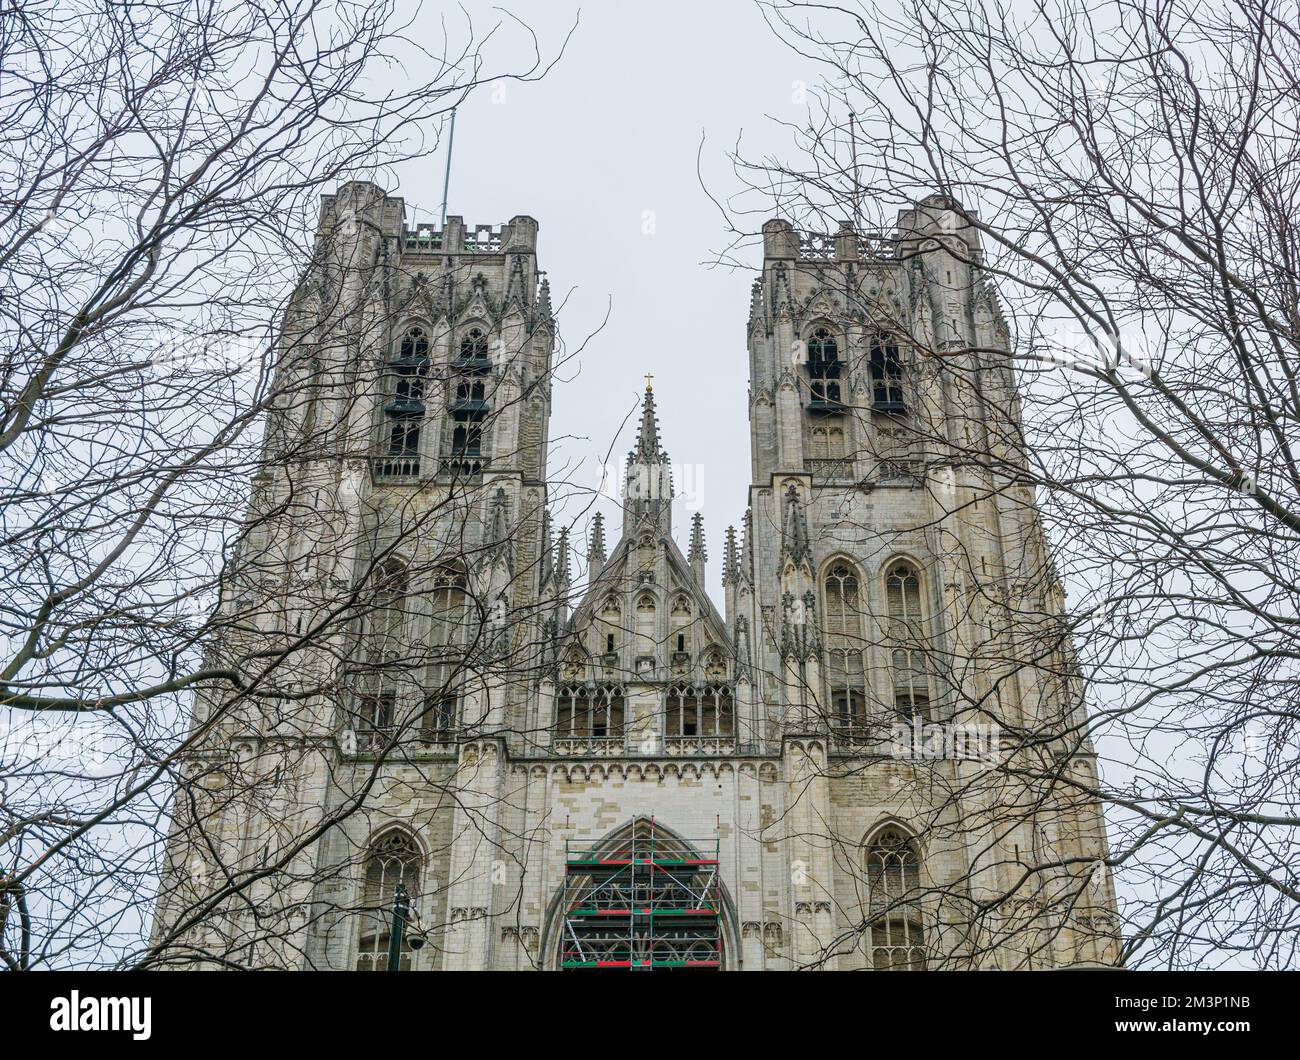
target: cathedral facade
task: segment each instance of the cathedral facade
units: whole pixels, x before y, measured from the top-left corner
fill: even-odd
[[[889,234],[801,234],[785,221],[768,222],[747,316],[752,475],[748,508],[724,537],[721,609],[706,591],[706,546],[701,516],[674,532],[672,470],[648,383],[621,490],[622,527],[558,512],[547,452],[557,344],[549,286],[537,263],[537,222],[522,215],[499,227],[407,228],[402,200],[359,182],[324,200],[315,259],[286,316],[265,460],[222,592],[223,633],[208,651],[256,678],[260,694],[199,693],[153,935],[161,963],[343,969],[542,970],[1046,968],[1117,961],[1116,917],[1095,770],[1058,587],[1025,466],[1007,329],[981,267],[980,240],[956,206],[936,198],[903,213]],[[407,894],[395,940],[393,904]]]

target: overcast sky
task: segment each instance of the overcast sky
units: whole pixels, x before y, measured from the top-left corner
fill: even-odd
[[[752,0],[667,1],[649,7],[605,2],[580,9],[550,2],[511,8],[537,31],[546,54],[553,54],[577,14],[579,23],[562,61],[541,81],[480,90],[457,114],[448,212],[473,223],[499,224],[522,212],[540,221],[539,266],[547,271],[557,299],[572,291],[560,322],[571,346],[597,326],[609,307],[610,323],[575,363],[563,370],[554,391],[552,437],[579,436],[553,451],[552,472],[587,488],[597,485],[600,462],[615,436],[614,459],[623,459],[635,433],[635,410],[646,372],[653,372],[664,442],[675,465],[689,465],[676,484],[704,514],[709,550],[709,584],[717,598],[725,527],[742,519],[750,476],[745,331],[751,281],[762,259],[752,252],[745,272],[708,268],[710,257],[728,242],[722,218],[697,179],[697,153],[705,136],[700,166],[712,191],[725,195],[737,187],[725,155],[742,132],[749,152],[786,142],[775,120],[795,120],[806,111],[794,102],[796,81],[812,82],[815,72],[773,37]],[[435,219],[442,192],[444,154],[402,172],[399,193],[408,201],[408,218]],[[507,25],[486,50],[488,64],[518,56],[522,35]],[[486,4],[469,4],[479,32],[501,18]],[[681,503],[675,510],[674,536],[685,548],[690,514]],[[620,520],[613,500],[600,505],[607,514],[611,546]],[[566,473],[566,460],[585,461]]]

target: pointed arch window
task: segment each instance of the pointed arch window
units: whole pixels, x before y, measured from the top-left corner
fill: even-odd
[[[303,381],[307,390],[301,425],[301,438],[304,443],[309,444],[314,440],[318,424],[318,406],[324,394],[324,387],[322,379],[322,363],[318,357],[312,357]]]
[[[482,456],[483,435],[482,416],[469,413],[455,412],[453,416],[452,441],[451,450],[453,458],[478,458]]]
[[[925,721],[930,720],[930,687],[925,651],[925,624],[919,575],[915,567],[905,562],[890,563],[886,573],[887,635],[890,642],[890,668],[891,690],[895,707],[901,716],[908,721],[918,717]]]
[[[886,586],[888,613],[898,635],[915,636],[921,634],[923,622],[919,575],[915,568],[908,562],[895,562],[888,568]]]
[[[819,460],[839,460],[845,457],[845,437],[843,429],[833,426],[815,426],[811,433],[811,451],[812,459]]]
[[[484,369],[488,368],[488,341],[484,330],[479,327],[470,327],[462,338],[458,350],[458,365],[470,368],[480,367]],[[482,362],[481,366],[475,362]]]
[[[807,344],[808,355],[807,364],[810,382],[811,396],[810,408],[822,411],[834,411],[840,408],[840,381],[842,367],[837,340],[827,327],[817,327],[809,338]]]
[[[463,571],[454,567],[440,567],[435,571],[429,593],[430,609],[429,645],[436,655],[457,655],[455,649],[465,645],[467,635],[466,624],[468,613],[467,580]]]
[[[425,411],[425,394],[429,365],[429,344],[427,335],[421,327],[412,327],[401,337],[397,355],[388,363],[389,399],[384,407],[384,456],[379,469],[385,475],[408,476],[419,474],[420,447]]]
[[[670,612],[671,629],[670,634],[674,664],[687,664],[693,649],[692,638],[692,608],[686,595],[679,594],[674,600]]]
[[[398,691],[402,668],[407,657],[406,634],[409,584],[406,567],[397,560],[383,562],[375,573],[368,602],[370,608],[363,621],[362,648],[359,664],[359,688],[353,722],[361,744],[371,744],[393,728],[396,718]]]
[[[865,851],[867,892],[870,916],[866,942],[869,950],[870,967],[875,970],[925,970],[924,933],[920,902],[920,878],[921,860],[915,842],[899,828],[890,827],[882,830],[867,844]]]
[[[872,341],[869,361],[873,407],[879,411],[900,412],[905,410],[902,365],[897,340],[890,336],[877,336]]]
[[[485,423],[490,407],[487,385],[491,364],[488,353],[488,339],[482,327],[472,327],[462,336],[455,359],[449,408],[451,466],[455,471],[478,472],[482,466]]]
[[[827,430],[823,427],[814,427],[811,433],[812,446],[811,453],[813,459],[822,460],[828,459],[829,454]]]
[[[848,562],[838,561],[829,566],[824,579],[823,635],[827,661],[827,698],[832,728],[845,739],[861,737],[866,722],[864,637],[863,632],[863,610],[860,583],[856,569]]]
[[[621,643],[622,612],[617,600],[612,597],[606,600],[602,607],[597,631],[600,643],[597,650],[606,656],[606,662],[616,661],[610,656],[615,656]]]
[[[455,394],[452,406],[453,411],[458,413],[479,412],[485,412],[487,407],[486,398],[485,382],[481,379],[464,377],[457,381]]]
[[[656,637],[656,606],[654,598],[647,594],[640,598],[636,607],[636,653],[639,658],[655,656]]]
[[[430,618],[427,644],[429,663],[425,680],[421,736],[426,739],[446,742],[458,731],[464,648],[471,637],[467,625],[470,610],[467,592],[467,581],[463,571],[452,567],[441,567],[435,573],[429,593]]]
[[[402,830],[394,829],[377,838],[368,849],[362,897],[361,919],[356,966],[357,971],[386,971],[393,899],[398,884],[403,885],[411,898],[413,908],[419,894],[421,853],[413,838]],[[405,941],[400,956],[400,970],[411,970],[414,954]]]

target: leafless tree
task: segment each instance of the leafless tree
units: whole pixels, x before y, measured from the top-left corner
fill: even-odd
[[[1008,338],[1005,347],[939,320],[923,332],[914,313],[871,307],[899,340],[912,385],[943,379],[989,436],[971,445],[969,432],[912,415],[900,444],[918,483],[943,504],[939,525],[958,517],[977,529],[988,504],[1040,504],[1049,545],[1027,584],[1063,585],[1069,601],[1028,593],[959,559],[989,640],[977,657],[933,650],[929,662],[970,720],[999,718],[1002,697],[1023,678],[1058,690],[1058,709],[1006,730],[1014,754],[957,786],[938,806],[1005,798],[1006,823],[1041,813],[1032,797],[1104,803],[1122,917],[1122,958],[1133,967],[1294,966],[1300,919],[1297,884],[1298,605],[1300,296],[1296,202],[1300,181],[1300,40],[1292,6],[1265,0],[1120,0],[1102,5],[1049,0],[1007,5],[956,0],[906,0],[900,5],[772,0],[758,5],[774,32],[810,65],[807,111],[791,122],[789,158],[734,155],[743,189],[725,203],[739,247],[754,230],[753,217],[783,216],[804,232],[875,229],[883,255],[917,260],[951,252],[971,277],[960,297],[995,288]],[[1086,894],[1091,872],[1048,843],[998,855],[1019,867],[1015,886],[984,897],[972,878],[931,898],[962,907],[967,932],[991,939],[1022,902],[1070,905]],[[919,201],[956,214],[958,224],[930,240],[904,242],[894,219]],[[1071,772],[1070,757],[1096,745],[1101,775]],[[996,389],[1010,364],[1021,397]],[[954,472],[982,485],[944,492]]]
[[[835,863],[837,917],[803,964],[1043,964],[1120,958],[1132,966],[1293,965],[1296,924],[1296,379],[1296,27],[1270,0],[1002,7],[915,0],[894,16],[861,4],[760,3],[774,30],[824,75],[797,123],[792,160],[735,158],[745,190],[725,203],[739,243],[775,214],[807,233],[835,233],[816,252],[823,278],[852,260],[843,317],[863,338],[838,392],[805,346],[797,381],[873,439],[870,453],[812,452],[813,480],[845,483],[838,521],[864,541],[877,531],[851,466],[929,496],[938,606],[917,614],[906,569],[873,596],[845,576],[752,629],[756,663],[783,652],[785,696],[763,737],[828,733],[838,750],[818,768],[865,784],[892,781],[920,834],[880,831],[863,851],[797,812],[764,827],[763,842],[811,844]],[[448,752],[450,693],[460,691],[456,738],[506,727],[525,745],[552,719],[494,715],[498,681],[551,669],[571,580],[550,549],[543,501],[483,488],[474,459],[481,436],[533,416],[556,368],[552,311],[540,288],[520,283],[527,338],[509,375],[475,375],[501,348],[406,327],[420,307],[491,298],[504,317],[507,286],[449,268],[438,286],[390,251],[393,239],[435,239],[389,215],[385,175],[435,149],[444,114],[492,73],[472,25],[441,32],[437,51],[389,5],[176,3],[121,6],[24,5],[0,15],[5,361],[0,393],[5,743],[0,786],[0,956],[11,969],[76,964],[185,967],[330,966],[367,921],[359,962],[384,954],[388,897],[419,860],[397,832],[373,845],[371,814],[382,799],[426,816],[435,843],[450,800],[486,833],[497,815],[478,799],[473,758]],[[877,263],[934,271],[940,259],[953,264],[955,315],[894,301],[903,284],[858,298]],[[997,742],[953,755],[871,754],[943,705],[950,732]],[[421,405],[431,395],[471,411],[435,470],[412,464]],[[452,914],[430,893],[417,903],[432,947]],[[535,468],[545,428],[518,432],[517,464]],[[401,484],[373,504],[356,489],[367,478]],[[490,840],[505,858],[533,840],[517,834]],[[516,77],[546,72],[538,44]],[[742,559],[731,554],[727,591],[739,593]],[[1119,885],[1121,924],[1110,921],[1112,874]]]
[[[352,711],[377,764],[395,744],[437,725],[437,698],[400,717],[381,685],[437,662],[397,642],[350,650],[381,637],[385,616],[402,607],[406,587],[472,564],[485,536],[470,539],[435,506],[394,513],[379,541],[352,524],[337,482],[306,497],[284,489],[284,467],[328,456],[340,466],[366,459],[370,426],[351,422],[393,375],[386,337],[357,297],[358,286],[387,285],[393,299],[411,298],[417,278],[340,252],[338,241],[314,240],[321,194],[361,178],[390,184],[399,166],[435,151],[448,111],[477,87],[505,78],[538,79],[553,61],[525,25],[507,14],[484,33],[465,16],[431,25],[384,0],[349,5],[290,0],[234,4],[160,0],[129,4],[40,2],[8,5],[0,16],[0,305],[6,354],[0,379],[0,538],[4,589],[0,703],[7,716],[0,793],[0,957],[9,968],[149,963],[222,902],[252,906],[268,879],[300,871],[302,851],[362,802],[379,764],[319,820],[268,839],[254,865],[215,858],[218,878],[190,898],[174,891],[177,931],[144,944],[170,808],[196,844],[220,842],[203,829],[213,805],[259,806],[282,790],[228,756],[229,736],[252,711],[281,713],[275,774],[298,775],[312,761],[306,703]],[[447,685],[480,653],[520,651],[524,668],[536,643],[497,644],[499,617],[465,585],[448,581],[459,653],[443,660]],[[439,563],[398,568],[393,559],[437,523],[445,539]],[[214,965],[258,962],[236,934],[198,954]],[[315,532],[317,569],[298,570],[294,536]],[[411,386],[446,388],[449,380],[422,366]],[[498,40],[520,54],[517,68],[490,58]],[[295,610],[288,583],[320,590]],[[501,395],[490,415],[501,416],[527,395]],[[542,560],[537,542],[518,575]],[[187,727],[191,702],[201,704],[198,724]],[[339,402],[341,372],[354,382]],[[547,386],[550,361],[531,385]]]

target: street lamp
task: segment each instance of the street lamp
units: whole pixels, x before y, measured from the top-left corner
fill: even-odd
[[[400,970],[400,959],[410,907],[410,898],[404,884],[398,883],[395,889],[392,908],[392,921],[388,943],[387,971],[392,972]]]

